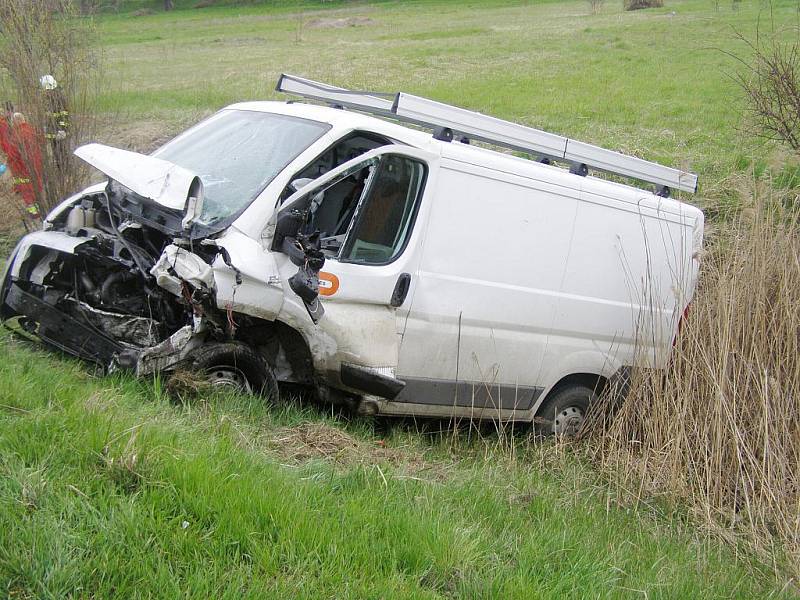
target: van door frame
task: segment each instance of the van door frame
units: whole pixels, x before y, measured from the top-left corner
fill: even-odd
[[[284,280],[298,270],[297,261],[292,263],[279,234],[281,217],[304,207],[308,198],[362,168],[386,155],[402,156],[423,163],[428,170],[418,199],[413,223],[400,253],[387,264],[365,264],[328,257],[319,274],[341,276],[342,286],[337,294],[319,298],[326,311],[324,317],[318,316],[313,327],[308,322],[301,332],[307,339],[322,335],[337,342],[338,348],[328,352],[328,357],[315,357],[315,368],[325,371],[328,382],[334,386],[367,395],[375,395],[363,387],[359,389],[342,381],[342,367],[346,365],[368,369],[393,381],[409,307],[412,301],[426,229],[428,208],[433,199],[440,156],[432,152],[403,145],[391,144],[369,151],[326,173],[288,197],[276,213],[277,224],[272,238],[265,238],[281,264],[281,270]],[[411,275],[411,282],[404,301],[398,306],[391,306],[392,294],[400,275]],[[303,300],[287,288],[287,301],[296,304]],[[363,202],[367,187],[357,202]]]

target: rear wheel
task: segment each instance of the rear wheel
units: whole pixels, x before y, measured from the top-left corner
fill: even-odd
[[[246,393],[254,393],[278,399],[278,386],[272,369],[262,355],[246,344],[239,342],[223,342],[204,345],[194,352],[190,358],[192,370],[204,374],[211,385],[217,388]]]
[[[574,437],[581,429],[585,421],[589,406],[597,400],[597,396],[592,388],[582,385],[570,385],[554,392],[541,406],[535,419],[537,432],[544,435],[552,435]]]

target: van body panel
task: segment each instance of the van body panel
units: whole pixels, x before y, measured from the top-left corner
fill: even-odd
[[[434,153],[403,146],[386,146],[372,151],[333,170],[313,184],[303,188],[285,201],[281,208],[281,212],[290,210],[296,205],[337,179],[339,173],[350,172],[360,164],[379,157],[393,156],[404,157],[425,164],[426,176],[408,227],[407,238],[400,253],[386,264],[361,264],[331,256],[325,261],[324,274],[336,283],[336,288],[324,293],[325,312],[313,328],[305,321],[306,336],[320,335],[326,342],[320,344],[321,354],[314,359],[319,371],[337,372],[343,364],[378,369],[382,373],[394,376],[398,365],[406,319],[418,272],[429,209],[437,187],[439,157]],[[393,292],[401,275],[411,275],[412,289],[400,306],[391,306]],[[278,254],[278,260],[286,274],[283,279],[288,281],[290,272],[296,269],[285,256]],[[297,309],[292,316],[287,318],[298,320]],[[327,340],[335,340],[331,347]]]
[[[535,390],[540,387],[539,370],[546,360],[547,339],[558,302],[556,293],[563,277],[577,199],[564,196],[561,188],[523,178],[516,183],[486,177],[488,168],[441,160],[435,204],[431,207],[420,271],[404,335],[404,345],[426,350],[402,355],[397,377],[421,378],[433,382],[452,381],[454,404],[530,407]],[[476,390],[485,390],[474,398],[472,393],[464,400],[459,384],[465,383]],[[412,401],[411,393],[402,392],[396,401]],[[441,399],[440,384],[430,392]]]

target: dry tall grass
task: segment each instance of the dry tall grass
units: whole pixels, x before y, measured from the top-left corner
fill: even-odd
[[[605,0],[587,0],[592,14],[599,14],[602,10]]]
[[[732,224],[718,230],[707,245],[698,290],[667,372],[639,372],[634,376],[630,394],[613,419],[596,428],[591,446],[595,460],[605,469],[623,478],[624,488],[645,496],[664,494],[689,506],[695,518],[730,538],[749,541],[751,547],[769,557],[787,557],[789,570],[800,575],[800,308],[800,218],[790,202],[769,196],[742,212]]]
[[[71,0],[0,0],[0,65],[2,72],[0,92],[4,101],[12,101],[16,110],[22,112],[40,135],[43,161],[41,191],[36,199],[44,215],[63,198],[79,189],[87,174],[85,167],[72,153],[76,146],[94,136],[96,124],[93,107],[98,81],[99,60],[93,45],[90,21],[78,17],[76,4]],[[46,140],[44,134],[53,128],[53,98],[55,93],[69,114],[65,138],[61,140]],[[40,77],[50,74],[58,81],[58,91],[47,95],[40,84]]]

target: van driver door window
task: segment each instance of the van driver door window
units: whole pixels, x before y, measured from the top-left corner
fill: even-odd
[[[384,265],[390,263],[401,254],[408,239],[424,184],[427,169],[423,163],[403,155],[385,155],[378,161],[374,161],[312,197],[310,204],[306,232],[320,231],[322,249],[330,257],[342,262],[370,265]]]

